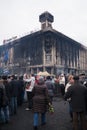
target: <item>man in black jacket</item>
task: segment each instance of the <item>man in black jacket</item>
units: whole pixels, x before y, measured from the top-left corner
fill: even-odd
[[[15,75],[12,75],[11,80],[9,83],[10,99],[10,107],[11,111],[10,109],[10,114],[13,115],[17,113],[17,103],[18,89],[18,83],[16,78]]]
[[[79,115],[81,120],[82,126],[82,130],[86,130],[86,126],[85,115],[85,108],[86,110],[85,103],[85,97],[87,93],[87,88],[79,82],[79,76],[74,76],[74,84],[70,87],[69,87],[67,92],[66,92],[64,97],[66,101],[68,99],[66,98],[71,98],[71,102],[73,113],[73,124],[74,130],[78,130],[78,117]]]

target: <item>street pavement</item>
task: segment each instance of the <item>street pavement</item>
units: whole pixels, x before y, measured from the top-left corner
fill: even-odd
[[[72,122],[70,122],[70,119],[68,111],[68,103],[64,101],[61,97],[55,97],[53,101],[54,110],[55,110],[54,114],[47,113],[46,119],[47,117],[47,121],[46,125],[42,126],[40,124],[41,123],[40,120],[40,116],[39,118],[39,125],[38,130],[72,130]],[[0,130],[33,130],[33,115],[32,111],[26,111],[25,109],[27,105],[27,103],[24,103],[22,106],[18,107],[18,110],[17,115],[15,115],[11,117],[11,121],[8,124],[0,125]]]

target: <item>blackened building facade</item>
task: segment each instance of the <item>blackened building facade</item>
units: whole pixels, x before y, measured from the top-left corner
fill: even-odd
[[[40,30],[36,32],[32,32],[32,33],[17,39],[9,41],[7,44],[1,46],[0,49],[0,67],[4,69],[4,70],[8,70],[11,74],[24,74],[25,72],[30,73],[36,73],[40,71],[47,71],[52,74],[58,74],[63,72],[66,73],[79,73],[84,71],[85,73],[87,70],[87,48],[85,47],[80,43],[72,39],[57,31],[52,28],[52,22],[54,21],[54,17],[48,12],[44,12],[39,16],[39,20],[41,23],[41,30]]]

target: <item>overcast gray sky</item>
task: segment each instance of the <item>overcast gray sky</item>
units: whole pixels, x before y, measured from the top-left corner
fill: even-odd
[[[75,40],[81,43],[86,46],[87,46],[87,0],[0,0],[0,46],[3,42],[3,40],[8,39],[15,36],[21,37],[19,36],[25,35],[31,31],[33,31],[41,28],[39,21],[39,15],[45,11],[47,11],[51,13],[54,17],[54,19],[53,28],[58,31]]]

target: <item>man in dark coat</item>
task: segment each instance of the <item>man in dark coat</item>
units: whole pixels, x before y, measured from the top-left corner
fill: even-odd
[[[86,130],[86,126],[85,115],[85,107],[86,109],[85,104],[85,97],[87,93],[87,91],[86,87],[79,82],[79,76],[74,76],[74,83],[70,88],[69,86],[67,93],[66,91],[65,97],[64,95],[65,100],[69,98],[71,98],[71,102],[73,113],[73,124],[74,130],[78,130],[78,116],[80,116],[81,121],[83,130]]]
[[[52,80],[50,76],[47,76],[45,83],[48,89],[48,94],[50,101],[51,105],[53,100],[54,95],[54,91],[55,87],[53,83],[52,84]]]
[[[15,75],[12,75],[11,80],[9,83],[10,99],[10,107],[11,111],[10,109],[11,113],[9,114],[13,115],[17,113],[17,103],[18,89],[18,83],[16,78]]]
[[[24,89],[25,83],[24,85],[23,77],[21,75],[18,80],[18,91],[17,102],[18,106],[21,106],[23,103],[24,99],[24,95],[25,87]]]

